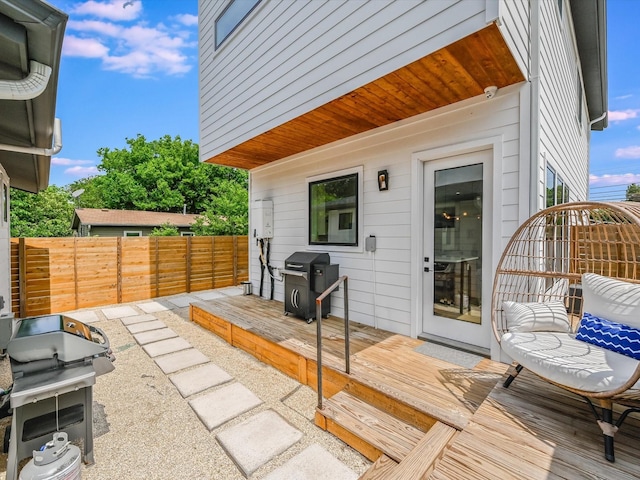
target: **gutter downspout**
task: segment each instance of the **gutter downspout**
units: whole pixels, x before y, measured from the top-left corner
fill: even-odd
[[[539,0],[530,0],[530,40],[531,44],[530,53],[530,71],[529,71],[531,90],[530,97],[530,193],[529,214],[533,216],[539,209],[539,186],[540,178],[539,174],[540,170],[539,160],[540,152],[540,115],[539,111],[540,103],[540,17],[540,7]]]
[[[602,120],[607,116],[608,112],[606,110],[602,115],[593,120],[589,122],[589,130],[591,130],[591,127],[596,123]]]
[[[50,156],[48,157],[55,155],[61,151],[62,147],[62,141],[61,120],[58,118],[54,118],[54,127],[53,144],[52,148],[26,147],[17,146],[4,144],[0,144],[0,150],[37,155]]]
[[[30,72],[24,79],[11,81],[9,80],[0,80],[0,100],[29,100],[37,97],[44,92],[48,84],[52,71],[51,67],[33,60],[30,60]]]

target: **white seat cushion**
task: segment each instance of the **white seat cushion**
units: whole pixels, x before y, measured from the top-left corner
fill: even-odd
[[[632,375],[640,362],[630,357],[583,342],[575,339],[573,334],[554,332],[510,332],[502,335],[501,346],[505,353],[525,368],[551,381],[564,386],[589,392],[601,392],[610,391],[623,385]],[[634,385],[634,389],[640,388],[640,381]]]
[[[587,312],[598,317],[640,329],[640,284],[635,284],[586,272],[582,277],[583,297],[583,312]]]

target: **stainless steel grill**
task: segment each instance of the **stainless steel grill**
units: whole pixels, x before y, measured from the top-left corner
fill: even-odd
[[[97,376],[112,371],[114,358],[106,334],[100,329],[62,315],[48,315],[23,319],[19,322],[17,330],[7,347],[14,382],[10,394],[10,405],[13,410],[7,465],[7,479],[16,479],[18,462],[49,441],[53,432],[58,431],[66,432],[70,439],[83,439],[85,463],[93,464],[93,442],[92,387]]]

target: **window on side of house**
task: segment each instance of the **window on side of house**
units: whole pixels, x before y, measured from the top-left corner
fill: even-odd
[[[580,72],[578,71],[576,76],[577,78],[577,119],[579,126],[582,126],[583,108],[583,90]]]
[[[124,231],[123,237],[141,237],[142,235],[142,231]]]
[[[554,170],[547,166],[546,173],[546,207],[548,208],[555,205],[555,187],[556,175]]]
[[[194,233],[190,231],[184,231],[179,233],[181,234],[179,235],[184,236],[194,236]]]
[[[231,0],[224,10],[215,21],[215,45],[216,49],[222,45],[222,44],[234,30],[238,27],[257,5],[262,0]]]
[[[309,182],[309,245],[358,246],[359,197],[358,172],[346,175]]]
[[[561,177],[559,177],[553,168],[547,166],[546,171],[546,180],[545,184],[546,190],[546,206],[547,208],[552,206],[567,202],[569,201],[569,188]]]

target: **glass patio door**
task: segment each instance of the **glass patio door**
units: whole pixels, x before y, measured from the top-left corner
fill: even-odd
[[[429,334],[482,347],[489,347],[490,339],[489,321],[482,316],[483,296],[490,292],[482,282],[483,260],[488,243],[486,238],[488,232],[485,212],[486,198],[485,192],[489,185],[485,163],[490,157],[490,152],[485,151],[424,163],[425,200],[424,209],[425,220],[424,225],[423,331]]]

